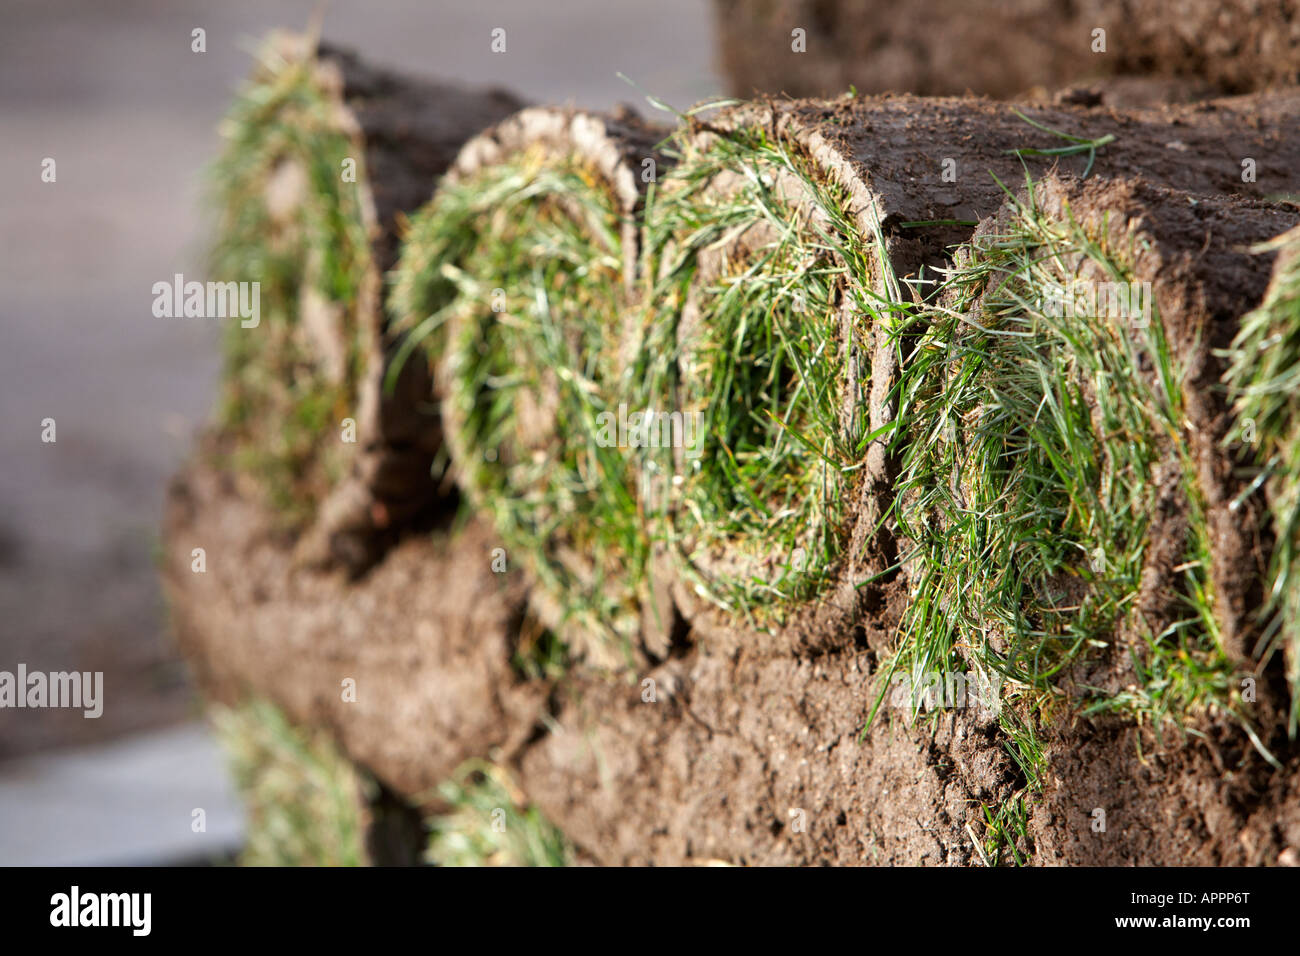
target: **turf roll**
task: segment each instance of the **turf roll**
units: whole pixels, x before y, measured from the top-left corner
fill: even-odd
[[[221,280],[259,282],[262,318],[255,329],[233,323],[226,339],[226,364],[220,414],[229,456],[245,483],[282,512],[285,527],[300,536],[300,557],[314,563],[340,563],[354,571],[372,564],[383,536],[431,505],[438,492],[429,470],[441,438],[426,369],[413,366],[381,392],[387,360],[397,345],[383,323],[381,276],[396,262],[398,219],[428,199],[431,187],[469,137],[519,108],[520,102],[500,91],[472,91],[410,79],[369,67],[350,53],[320,45],[313,37],[276,32],[261,45],[253,73],[222,123],[223,151],[211,170],[217,226],[210,271]]]
[[[658,174],[656,144],[663,134],[626,112],[611,117],[571,110],[534,108],[522,111],[466,144],[434,200],[412,222],[394,284],[393,306],[437,379],[442,417],[457,483],[477,512],[488,517],[503,539],[500,570],[519,564],[530,575],[534,613],[580,658],[597,667],[619,668],[631,659],[637,630],[646,550],[626,423],[643,398],[643,348],[625,317],[639,267],[639,220],[645,188]]]
[[[1261,747],[1285,709],[1248,691],[1243,679],[1266,680],[1258,619],[1269,538],[1263,507],[1249,497],[1250,479],[1235,465],[1234,420],[1220,379],[1243,316],[1263,301],[1273,261],[1248,249],[1300,221],[1296,205],[1251,199],[1198,197],[1133,178],[1076,180],[1049,175],[1026,185],[960,249],[935,298],[910,319],[917,334],[900,379],[897,516],[910,600],[886,682],[910,690],[917,710],[926,687],[950,685],[953,673],[993,689],[986,701],[1009,733],[1031,784],[1038,758],[1034,731],[1062,700],[1088,715],[1121,714],[1159,729],[1218,715],[1234,718]]]

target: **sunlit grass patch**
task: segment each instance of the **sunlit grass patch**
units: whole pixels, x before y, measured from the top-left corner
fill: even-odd
[[[1029,832],[1029,813],[1028,798],[1022,794],[996,806],[981,805],[981,821],[984,831],[982,838],[978,836],[973,837],[977,857],[983,865],[990,867],[1003,866],[1025,866],[1033,861],[1033,842]]]
[[[348,761],[324,732],[307,732],[291,726],[281,711],[265,701],[253,701],[236,708],[212,707],[212,718],[246,807],[247,838],[238,863],[248,866],[357,866],[366,864],[364,806],[375,785]]]
[[[1184,428],[1182,374],[1166,340],[1157,302],[1129,314],[1091,307],[1099,282],[1133,289],[1132,252],[1104,226],[1088,230],[1068,213],[1050,219],[1036,206],[1032,192],[991,230],[979,233],[951,270],[937,304],[900,332],[916,342],[903,371],[895,446],[901,462],[897,514],[912,590],[893,667],[918,675],[971,666],[1006,684],[1027,727],[1058,694],[1074,665],[1117,643],[1130,656],[1135,680],[1122,690],[1083,687],[1074,703],[1086,713],[1121,712],[1159,728],[1210,707],[1231,707],[1230,664],[1219,643],[1209,576],[1210,552],[1203,505]],[[1150,616],[1139,607],[1148,570],[1181,581],[1175,612]],[[1152,534],[1177,534],[1178,566],[1150,569]],[[1182,511],[1177,521],[1166,512],[1170,502]]]

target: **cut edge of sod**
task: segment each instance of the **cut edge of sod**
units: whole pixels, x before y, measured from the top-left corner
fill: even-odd
[[[635,409],[642,400],[640,349],[627,350],[619,339],[625,296],[623,247],[627,214],[615,189],[580,155],[535,144],[446,179],[432,202],[412,219],[394,280],[391,304],[411,348],[420,347],[435,370],[446,437],[458,483],[477,512],[488,517],[503,539],[507,562],[518,554],[535,584],[532,600],[539,616],[579,657],[612,670],[630,663],[647,554],[630,452],[607,427],[622,405]]]
[[[233,321],[224,337],[225,368],[218,418],[225,432],[233,437],[232,462],[238,472],[251,476],[288,527],[302,527],[345,471],[347,446],[337,436],[341,421],[352,416],[367,359],[366,319],[378,309],[379,281],[372,264],[368,238],[374,222],[358,131],[341,101],[341,81],[316,54],[315,38],[276,32],[259,49],[254,73],[238,94],[220,128],[226,146],[209,171],[209,203],[215,212],[217,239],[209,253],[210,274],[221,282],[259,282],[261,321],[248,329]],[[344,162],[357,163],[355,179],[344,181]]]
[[[866,725],[874,720],[897,674],[911,690],[908,719],[917,717],[934,673],[943,687],[963,665],[981,685],[998,688],[992,704],[1029,792],[1041,790],[1045,766],[1036,731],[1065,699],[1064,678],[1086,699],[1069,703],[1084,714],[1121,713],[1159,733],[1167,724],[1187,729],[1192,715],[1212,710],[1232,715],[1266,759],[1275,762],[1257,737],[1233,686],[1231,661],[1220,644],[1210,570],[1211,553],[1203,500],[1184,423],[1183,377],[1166,338],[1157,302],[1112,318],[1088,308],[1085,281],[1131,286],[1136,231],[1113,232],[1105,222],[1087,227],[1070,212],[1068,186],[1060,215],[1047,216],[1029,179],[1026,189],[959,252],[937,299],[897,332],[913,339],[900,377],[898,421],[906,424],[892,438],[900,464],[895,511],[912,596]],[[1140,606],[1161,489],[1182,512],[1164,531],[1180,536],[1182,560],[1162,573],[1180,584],[1176,609],[1149,615]],[[1127,654],[1133,680],[1118,688],[1087,687],[1083,666],[1106,644]]]

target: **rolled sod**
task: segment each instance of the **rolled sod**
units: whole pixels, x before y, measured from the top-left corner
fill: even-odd
[[[629,661],[638,623],[646,546],[626,431],[616,425],[644,399],[644,350],[625,316],[639,267],[639,219],[644,193],[662,161],[653,148],[663,134],[627,114],[611,117],[559,109],[527,109],[466,144],[433,202],[413,220],[395,280],[393,306],[437,379],[446,438],[458,484],[476,510],[490,519],[505,543],[499,570],[521,565],[533,580],[533,608],[542,622],[565,641],[574,655],[598,666],[618,667]]]
[[[906,92],[927,95],[977,94],[1009,99],[1039,87],[1056,88],[1114,77],[1192,79],[1210,93],[1244,93],[1300,81],[1300,33],[1295,26],[1300,9],[1294,0],[1185,0],[1172,9],[1165,0],[1019,0],[932,0],[909,16],[900,16],[895,6],[882,0],[778,0],[762,3],[714,0],[721,67],[735,96],[750,97],[760,92],[796,96],[834,96],[855,88],[863,93]]]
[[[210,171],[217,226],[210,271],[221,280],[259,282],[263,320],[257,328],[230,327],[219,421],[229,439],[228,454],[247,484],[281,511],[286,527],[301,535],[300,556],[312,562],[338,562],[356,571],[375,560],[379,538],[429,507],[438,490],[429,470],[441,438],[426,369],[413,366],[381,392],[385,366],[396,344],[383,321],[381,276],[396,263],[398,218],[427,201],[433,184],[470,136],[519,108],[520,101],[501,91],[473,91],[407,78],[368,66],[350,53],[320,45],[311,37],[277,32],[261,46],[255,68],[221,126],[224,150]]]
[[[888,678],[919,689],[929,674],[974,671],[994,682],[1022,719],[1035,721],[1061,698],[1088,714],[1121,713],[1157,727],[1226,712],[1266,738],[1287,708],[1243,694],[1243,676],[1264,680],[1258,615],[1270,537],[1263,507],[1249,496],[1250,480],[1235,464],[1236,428],[1220,378],[1243,316],[1263,301],[1273,261],[1248,249],[1300,222],[1300,209],[1289,203],[1198,197],[1135,179],[1068,180],[1049,175],[1026,187],[980,227],[942,278],[940,295],[911,319],[918,334],[901,372],[896,493],[910,599]]]
[[[651,295],[670,363],[658,401],[687,415],[703,415],[703,444],[689,460],[678,452],[649,459],[659,488],[660,537],[678,571],[673,599],[699,629],[721,637],[738,622],[785,628],[781,643],[842,643],[866,607],[887,600],[900,558],[890,521],[897,463],[890,454],[900,365],[908,346],[896,331],[935,292],[955,246],[968,239],[980,219],[993,215],[1028,172],[1059,171],[1098,178],[1141,177],[1198,195],[1230,193],[1258,197],[1293,191],[1300,177],[1291,161],[1300,97],[1293,91],[1184,107],[1125,111],[1069,106],[1021,108],[984,101],[885,97],[747,104],[691,118],[679,137],[680,162],[665,179],[647,215],[656,287]]]

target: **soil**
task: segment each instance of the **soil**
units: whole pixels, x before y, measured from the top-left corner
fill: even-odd
[[[1300,13],[1294,0],[1184,0],[1174,15],[1164,0],[936,0],[925,5],[924,15],[899,16],[895,5],[879,0],[714,0],[721,66],[735,96],[749,97],[757,93],[781,93],[793,96],[837,96],[854,86],[863,93],[908,92],[924,95],[972,94],[1009,98],[1043,87],[1052,89],[1118,77],[1123,82],[1156,78],[1225,93],[1249,92],[1297,80],[1300,63]],[[805,30],[806,53],[793,52],[791,30]],[[1094,52],[1094,29],[1105,29],[1105,52]]]
[[[421,795],[451,774],[462,760],[511,744],[511,736],[526,736],[546,694],[540,687],[518,686],[511,667],[512,643],[520,631],[525,594],[519,578],[491,571],[493,540],[484,527],[472,522],[452,536],[448,526],[409,529],[377,568],[351,586],[345,574],[303,567],[294,560],[292,540],[277,531],[269,511],[239,494],[229,477],[197,463],[169,488],[164,584],[172,611],[173,632],[207,695],[232,704],[250,692],[270,697],[297,723],[328,728],[347,752],[378,771],[380,780],[409,797]],[[190,552],[202,547],[207,571],[195,573]],[[355,702],[344,700],[346,679],[355,680]]]
[[[406,800],[435,808],[430,788],[468,757],[489,754],[512,769],[528,797],[574,841],[581,860],[605,864],[856,864],[965,865],[977,862],[967,825],[982,838],[981,807],[995,807],[1023,784],[995,726],[972,710],[948,713],[909,727],[898,712],[888,712],[859,743],[880,649],[890,641],[906,595],[896,585],[843,649],[808,655],[715,652],[686,638],[666,661],[638,669],[636,681],[614,682],[576,670],[559,684],[522,682],[506,663],[520,632],[524,588],[515,571],[501,577],[489,571],[492,537],[474,522],[458,532],[406,538],[369,575],[356,582],[293,567],[288,546],[267,536],[274,518],[196,465],[176,481],[169,506],[167,585],[179,638],[207,694],[230,703],[251,692],[268,696],[299,722],[327,727],[350,756]],[[1039,864],[1275,863],[1300,843],[1300,755],[1277,734],[1268,740],[1287,768],[1274,773],[1233,724],[1206,721],[1198,739],[1167,735],[1163,743],[1129,725],[1081,722],[1055,730],[1049,743],[1049,789],[1031,814],[1031,833]],[[195,575],[181,542],[204,541],[209,572]],[[342,678],[356,678],[357,703],[342,701]],[[1107,833],[1093,832],[1095,808],[1107,810]]]
[[[1280,739],[1273,742],[1285,768],[1277,772],[1264,761],[1237,728],[1225,722],[1195,728],[1205,736],[1167,739],[1162,748],[1148,732],[1116,724],[1083,724],[1061,735],[1048,749],[1051,782],[1041,806],[1033,813],[1032,826],[1039,865],[1296,865],[1300,860],[1300,787],[1297,783],[1300,755]],[[1093,831],[1094,810],[1105,810],[1105,832]]]

